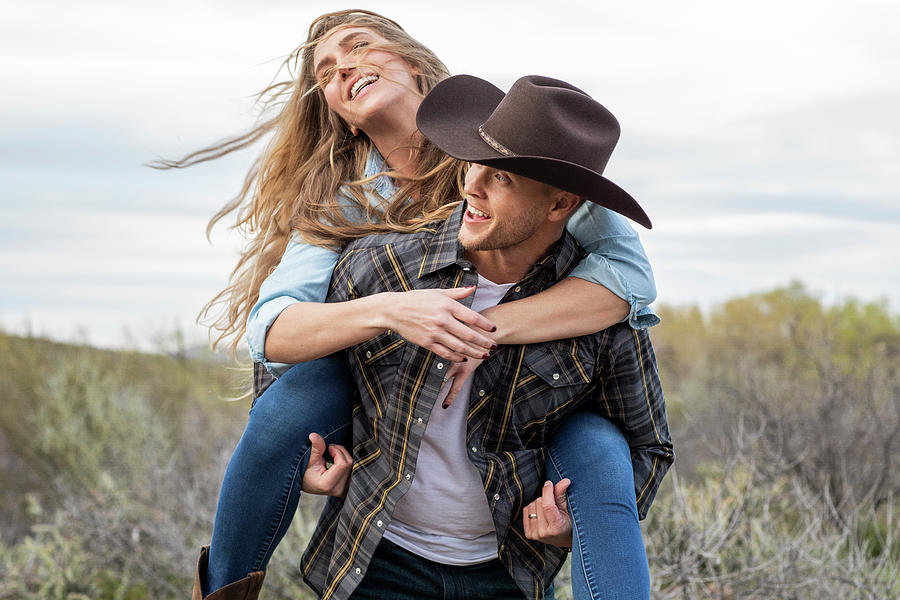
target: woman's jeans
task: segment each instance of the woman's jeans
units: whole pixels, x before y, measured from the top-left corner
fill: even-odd
[[[213,531],[204,595],[265,567],[288,528],[299,503],[302,479],[309,457],[309,433],[318,432],[328,444],[337,443],[349,448],[351,407],[354,396],[352,378],[341,357],[331,356],[294,366],[271,385],[255,402],[244,432],[228,464],[220,494]],[[649,599],[649,572],[637,514],[629,446],[615,424],[584,409],[568,417],[548,448],[546,477],[555,481],[567,476],[572,482],[567,494],[573,529],[572,583],[574,599]]]

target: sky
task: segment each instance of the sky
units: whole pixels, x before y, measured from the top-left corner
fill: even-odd
[[[394,19],[441,57],[453,73],[471,73],[507,89],[521,75],[538,74],[564,79],[587,91],[618,116],[623,133],[605,174],[636,197],[655,223],[652,231],[636,226],[654,267],[660,303],[713,306],[729,298],[800,281],[825,301],[886,301],[896,312],[900,307],[900,45],[891,25],[900,22],[900,5],[890,1],[770,0],[739,4],[710,0],[674,2],[477,2],[465,0],[445,3],[385,1],[358,4]],[[206,222],[236,191],[260,147],[183,171],[154,172],[143,164],[158,157],[174,158],[251,127],[257,117],[252,96],[271,81],[282,58],[304,40],[307,27],[317,15],[345,7],[331,2],[122,2],[6,1],[0,30],[0,230],[0,328],[109,346],[151,346],[167,332],[180,328],[192,341],[206,338],[194,321],[201,306],[226,284],[242,241],[222,225],[206,241]]]

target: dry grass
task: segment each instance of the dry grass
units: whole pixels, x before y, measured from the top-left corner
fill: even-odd
[[[900,447],[900,322],[877,305],[824,307],[798,288],[735,300],[707,317],[692,309],[667,309],[655,337],[678,455],[676,468],[666,481],[644,527],[655,599],[883,599],[900,597],[897,495],[900,483],[892,462]],[[0,503],[0,599],[26,600],[103,598],[133,600],[188,597],[196,551],[208,540],[221,475],[246,420],[247,402],[224,402],[237,393],[248,377],[206,356],[194,357],[106,351],[0,334]],[[319,502],[307,499],[270,566],[263,598],[313,599],[297,575],[299,555],[315,523]],[[558,581],[557,598],[571,598],[565,575]]]

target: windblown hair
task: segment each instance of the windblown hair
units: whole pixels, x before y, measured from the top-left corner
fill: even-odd
[[[369,11],[347,10],[322,15],[310,25],[307,40],[286,58],[278,71],[286,70],[289,77],[262,90],[257,97],[262,107],[260,120],[249,132],[220,142],[175,161],[159,161],[150,165],[159,168],[180,168],[212,160],[253,144],[268,134],[273,134],[263,154],[251,165],[238,195],[222,207],[208,222],[207,237],[216,223],[234,211],[235,225],[247,241],[227,286],[203,308],[197,320],[210,326],[213,348],[224,342],[233,353],[245,332],[248,315],[257,301],[261,283],[277,265],[291,236],[296,233],[306,242],[338,250],[357,237],[385,231],[413,231],[426,223],[448,217],[460,198],[463,165],[425,140],[420,147],[401,149],[415,152],[416,174],[409,178],[392,171],[387,171],[400,188],[393,197],[382,202],[371,188],[372,178],[364,178],[366,160],[376,147],[362,131],[353,136],[346,125],[327,105],[313,66],[314,47],[334,28],[368,27],[385,39],[386,43],[372,44],[356,55],[360,67],[367,51],[375,48],[391,51],[411,65],[418,89],[412,91],[423,96],[450,73],[434,53],[406,33],[396,22]],[[347,217],[348,201],[356,209],[348,212],[365,215],[361,222]]]

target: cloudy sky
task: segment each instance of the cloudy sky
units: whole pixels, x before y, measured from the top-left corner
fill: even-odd
[[[738,4],[711,0],[675,2],[477,2],[467,0],[443,3],[369,2],[360,5],[392,17],[442,57],[453,72],[480,75],[506,88],[521,75],[535,73],[566,79],[591,93],[618,116],[624,133],[606,174],[638,198],[656,225],[641,235],[655,268],[661,302],[711,305],[727,298],[800,280],[824,299],[886,299],[894,309],[900,308],[900,45],[894,30],[900,14],[897,2],[865,0],[860,2],[769,0]],[[332,2],[119,2],[5,1],[0,30],[0,247],[0,327],[108,345],[146,343],[153,333],[180,327],[200,339],[193,320],[202,304],[224,285],[241,241],[222,226],[208,244],[203,234],[207,218],[237,190],[254,152],[179,172],[156,172],[141,165],[157,157],[178,157],[205,144],[246,129],[254,122],[252,95],[271,81],[280,59],[300,42],[314,16],[343,7]]]

